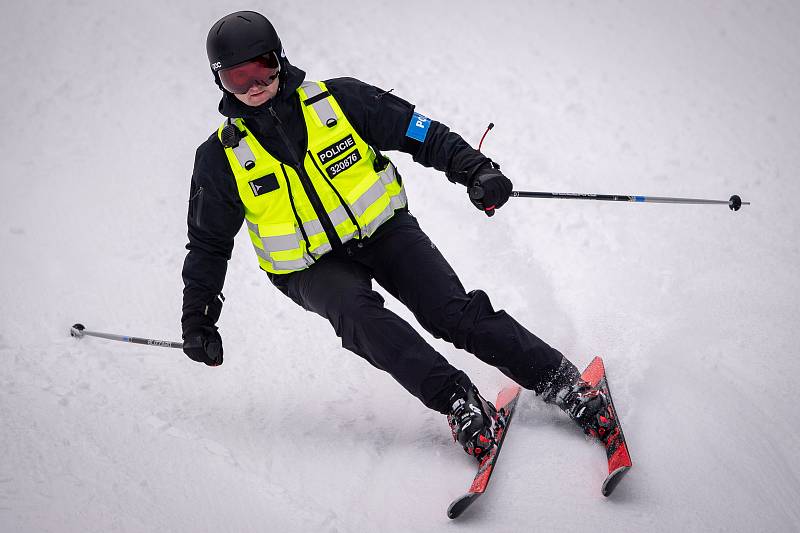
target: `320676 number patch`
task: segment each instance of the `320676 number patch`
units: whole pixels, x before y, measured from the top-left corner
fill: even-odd
[[[335,178],[337,175],[346,170],[361,160],[363,158],[357,148],[342,159],[330,165],[325,169],[330,178]]]

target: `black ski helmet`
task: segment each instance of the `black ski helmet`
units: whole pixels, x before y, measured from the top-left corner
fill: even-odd
[[[282,45],[277,33],[269,20],[262,15],[252,11],[240,11],[225,16],[215,23],[208,33],[206,45],[210,66],[215,75],[221,69],[233,66],[274,51],[281,60],[283,55]]]

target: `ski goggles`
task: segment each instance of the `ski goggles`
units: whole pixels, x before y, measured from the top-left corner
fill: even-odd
[[[218,71],[219,76],[222,86],[231,93],[238,94],[245,94],[254,85],[268,86],[276,80],[280,72],[280,64],[277,56],[273,51],[265,55],[260,56],[252,60]]]

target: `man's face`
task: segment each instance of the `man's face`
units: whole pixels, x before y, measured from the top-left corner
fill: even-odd
[[[239,64],[219,70],[218,74],[221,85],[248,106],[259,106],[271,99],[277,94],[279,85],[280,63],[277,52],[270,52]]]
[[[277,94],[279,85],[278,80],[274,80],[267,86],[261,84],[255,83],[251,86],[245,94],[233,94],[237,99],[249,106],[257,107],[263,104],[273,98]]]

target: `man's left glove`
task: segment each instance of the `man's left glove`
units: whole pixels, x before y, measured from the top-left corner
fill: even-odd
[[[471,202],[480,210],[485,212],[489,216],[494,216],[494,209],[498,209],[507,202],[513,190],[513,185],[511,181],[499,171],[499,167],[491,163],[480,168],[473,177],[468,187],[468,191]]]
[[[209,366],[220,366],[223,362],[223,351],[221,338],[215,326],[203,326],[205,327],[194,328],[184,333],[183,352],[191,359],[195,361],[204,363]]]

